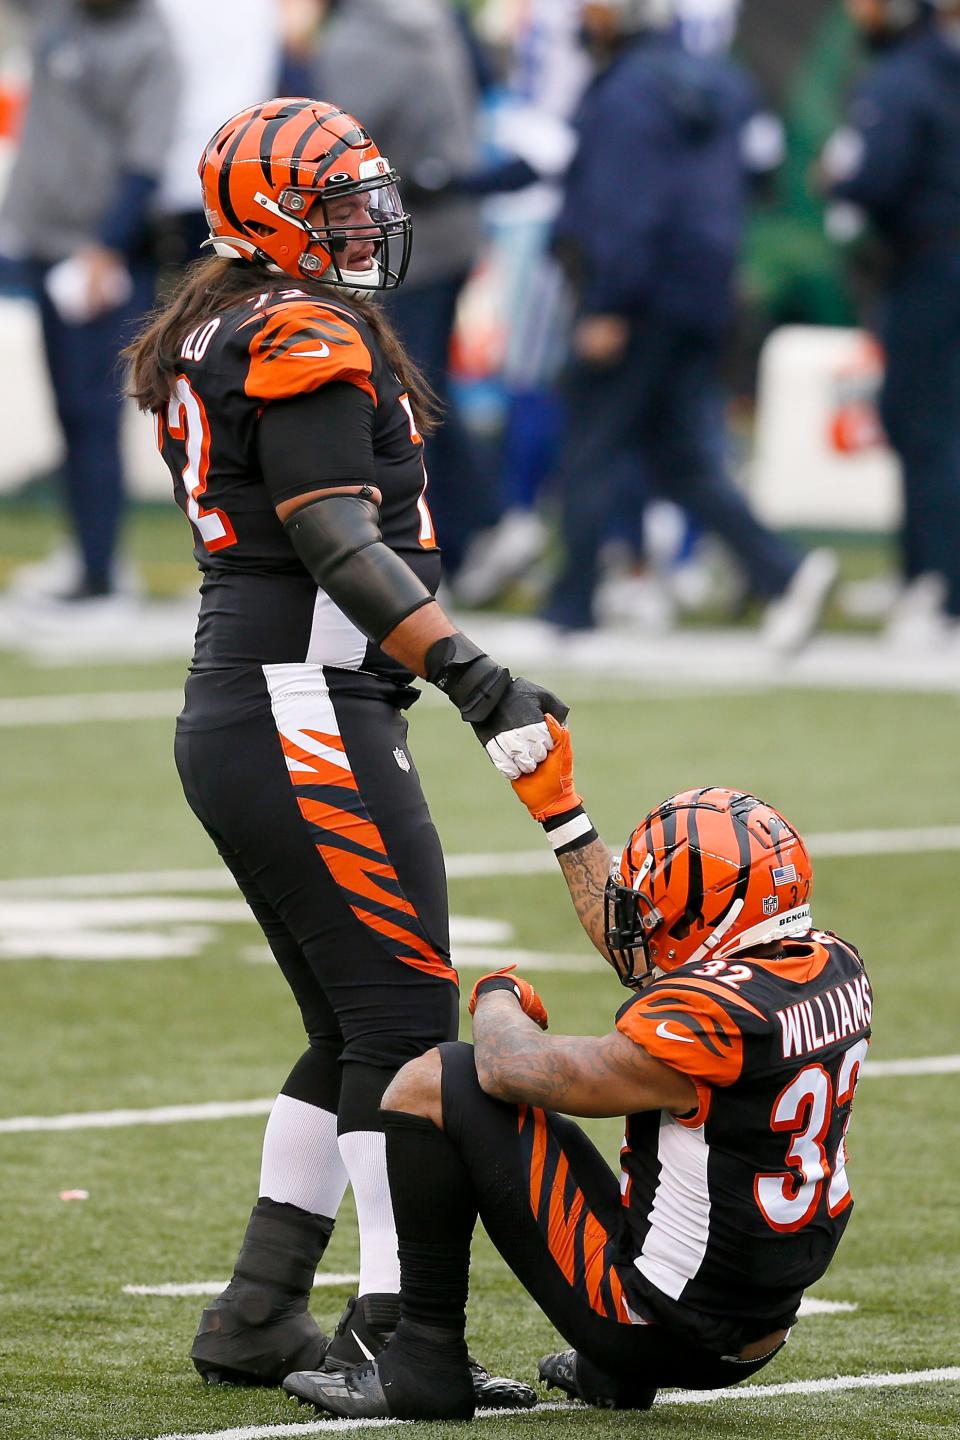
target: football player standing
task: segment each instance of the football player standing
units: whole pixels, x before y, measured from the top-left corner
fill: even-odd
[[[457,975],[451,966],[443,857],[409,749],[404,711],[415,700],[414,675],[444,690],[508,779],[531,772],[553,746],[543,715],[567,713],[555,696],[505,670],[455,628],[436,601],[441,558],[427,503],[422,438],[432,423],[430,400],[419,377],[371,297],[400,285],[410,256],[411,228],[392,168],[358,120],[334,106],[305,98],[282,98],[249,108],[226,121],[209,142],[198,167],[214,257],[195,267],[128,352],[133,396],[156,417],[158,443],[193,531],[202,584],[196,645],[176,737],[176,761],[187,799],[237,881],[299,1005],[309,1044],[283,1086],[266,1128],[259,1190],[232,1280],[204,1312],[191,1356],[209,1382],[277,1384],[292,1369],[357,1362],[397,1324],[399,1271],[378,1103],[399,1066],[457,1034]],[[348,1180],[354,1190],[360,1229],[360,1292],[329,1341],[307,1310],[313,1279]],[[503,1389],[474,1367],[485,1404],[504,1399]]]
[[[602,1407],[648,1409],[661,1385],[707,1390],[732,1385],[767,1365],[787,1341],[805,1289],[825,1273],[849,1219],[852,1201],[846,1169],[846,1136],[854,1093],[870,1040],[871,989],[857,950],[837,936],[811,928],[811,861],[800,835],[778,812],[753,796],[713,786],[678,794],[654,809],[631,835],[615,870],[574,788],[569,733],[548,721],[558,743],[537,773],[514,784],[554,847],[578,915],[589,937],[633,993],[604,1037],[546,1036],[547,1011],[531,985],[505,971],[481,978],[473,991],[474,1045],[446,1044],[401,1069],[382,1100],[402,1274],[400,1326],[382,1354],[337,1376],[291,1374],[284,1388],[325,1412],[362,1417],[469,1418],[475,1405],[463,1335],[471,1236],[478,1215],[503,1258],[571,1347],[540,1360],[541,1378],[583,1402]],[[570,1116],[627,1116],[618,1176]],[[443,1193],[444,1207],[423,1207],[423,1193]]]

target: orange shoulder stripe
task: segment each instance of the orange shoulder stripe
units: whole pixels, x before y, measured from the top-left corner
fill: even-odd
[[[269,401],[303,394],[335,381],[355,384],[377,402],[377,395],[371,379],[373,364],[371,353],[358,330],[341,313],[334,313],[318,302],[307,300],[288,300],[270,306],[256,316],[261,323],[249,342],[249,363],[244,390],[250,397]]]

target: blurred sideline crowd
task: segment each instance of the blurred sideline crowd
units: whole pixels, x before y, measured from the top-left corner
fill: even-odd
[[[119,352],[161,294],[199,253],[207,232],[196,174],[197,157],[224,116],[273,94],[317,95],[357,115],[401,174],[403,199],[414,220],[414,257],[404,286],[381,301],[445,408],[445,423],[428,443],[429,498],[455,603],[519,605],[563,633],[612,624],[663,634],[685,609],[759,610],[761,638],[773,651],[795,652],[812,634],[837,581],[838,560],[828,548],[801,550],[758,518],[739,474],[742,438],[730,419],[749,409],[761,341],[782,322],[860,324],[877,336],[886,358],[878,415],[902,470],[897,580],[867,602],[901,645],[960,651],[960,0],[809,0],[794,8],[756,0],[218,0],[0,0],[0,125],[16,142],[0,210],[0,293],[35,300],[63,444],[61,487],[70,544],[13,577],[11,592],[73,623],[135,605],[135,581],[124,562]]]

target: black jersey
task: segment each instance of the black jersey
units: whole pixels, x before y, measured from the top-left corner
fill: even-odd
[[[363,634],[316,584],[300,560],[275,513],[277,500],[338,484],[370,482],[381,490],[381,535],[434,594],[439,583],[440,557],[424,495],[427,478],[411,405],[361,312],[347,302],[279,284],[259,295],[236,302],[183,338],[173,394],[165,412],[158,416],[158,444],[173,477],[175,496],[193,525],[196,558],[203,575],[193,671],[307,662],[369,673],[405,683],[412,677]],[[316,448],[316,473],[284,491],[266,484],[261,446],[266,411],[315,394],[323,387],[349,387],[349,395],[361,394],[368,414],[365,441],[345,453],[344,437],[334,415],[311,439]]]
[[[618,1012],[617,1028],[658,1059],[690,1076],[698,1090],[698,1110],[680,1119],[663,1110],[628,1116],[622,1160],[622,1190],[629,1230],[638,1307],[674,1324],[690,1311],[736,1320],[791,1324],[804,1289],[824,1274],[843,1232],[853,1203],[846,1171],[845,1139],[856,1083],[868,1048],[872,1002],[870,985],[857,951],[831,934],[813,932],[785,943],[783,960],[736,959],[689,964],[655,981]]]

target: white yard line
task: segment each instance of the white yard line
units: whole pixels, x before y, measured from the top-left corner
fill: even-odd
[[[235,891],[235,883],[226,868],[35,877],[0,880],[0,895],[21,896],[40,894],[48,897],[220,891]],[[870,829],[809,834],[806,838],[809,850],[818,857],[857,857],[959,850],[960,846],[960,826],[937,826],[912,829]],[[550,850],[447,855],[446,868],[449,879],[487,878],[555,873],[557,864]]]
[[[960,1054],[951,1056],[927,1057],[881,1061],[867,1060],[863,1070],[864,1077],[883,1078],[901,1076],[909,1077],[960,1073]]]
[[[127,1284],[122,1286],[122,1293],[138,1297],[171,1298],[217,1296],[227,1287],[228,1279],[187,1282],[164,1282],[153,1285]],[[821,1315],[853,1314],[859,1307],[853,1302],[822,1300],[815,1297],[805,1296],[800,1303],[799,1315],[804,1318]],[[314,1276],[314,1288],[356,1284],[359,1280],[358,1273],[319,1272]]]
[[[138,1109],[122,1109],[98,1112],[82,1112],[45,1116],[23,1116],[0,1119],[0,1134],[10,1134],[132,1127],[259,1116],[269,1113],[274,1098],[232,1102],[213,1102]],[[868,1060],[863,1071],[864,1078],[907,1077],[960,1073],[960,1055],[885,1061]]]
[[[99,1112],[84,1112],[45,1116],[23,1116],[0,1120],[0,1134],[88,1129],[118,1128],[145,1125],[154,1125],[266,1115],[273,1104],[273,1098],[233,1102],[216,1102],[137,1109],[122,1109]]]
[[[122,1292],[131,1296],[170,1298],[212,1296],[217,1296],[227,1287],[228,1279],[183,1283],[163,1283],[153,1286],[130,1284],[122,1286]],[[359,1280],[359,1274],[355,1272],[321,1272],[314,1277],[313,1288],[355,1285]],[[817,1302],[825,1304],[835,1302]]]
[[[122,721],[175,717],[183,703],[183,690],[107,692],[10,698],[0,700],[0,727],[21,727],[29,729],[39,725],[63,725],[104,721]]]
[[[805,837],[809,849],[816,857],[861,857],[884,854],[909,854],[918,852],[949,851],[960,849],[960,826],[935,826],[915,829],[871,829],[841,832],[813,833]]]
[[[699,1405],[717,1402],[756,1402],[787,1395],[812,1395],[866,1389],[896,1388],[960,1381],[960,1367],[953,1366],[919,1371],[868,1375],[843,1376],[770,1385],[739,1385],[727,1390],[660,1392],[655,1407],[673,1405]],[[371,1431],[388,1427],[418,1423],[391,1419],[373,1420],[327,1418],[300,1424],[276,1424],[243,1427],[203,1433],[187,1432],[166,1433],[156,1440],[281,1440],[294,1440],[299,1435]],[[591,1413],[565,1402],[551,1402],[538,1405],[534,1410],[509,1412],[480,1409],[475,1418],[479,1420],[497,1419],[501,1421],[533,1419],[547,1411],[566,1411],[572,1419]]]

